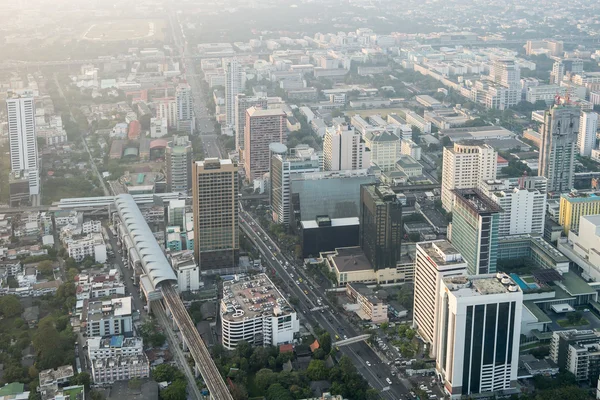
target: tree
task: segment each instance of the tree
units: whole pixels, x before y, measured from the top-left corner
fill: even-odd
[[[266,395],[267,400],[293,400],[291,393],[280,384],[276,383],[271,385],[268,389]]]
[[[196,324],[202,321],[201,304],[203,304],[199,301],[196,301],[191,304],[189,311],[189,313],[194,323]]]
[[[186,400],[187,396],[186,392],[187,386],[187,382],[183,379],[179,379],[170,384],[167,388],[163,389],[160,393],[161,400]]]
[[[313,381],[324,380],[328,378],[328,370],[323,360],[312,360],[309,364],[306,372],[309,379]]]
[[[66,274],[67,276],[67,280],[70,281],[74,281],[76,275],[77,276],[79,274],[79,270],[75,268],[69,268]]]
[[[21,305],[17,296],[10,295],[0,297],[0,311],[5,318],[11,318],[21,314],[22,310]]]
[[[576,311],[568,314],[567,317],[568,322],[573,325],[578,323],[581,319],[582,318],[582,314],[580,312]]]
[[[90,393],[90,399],[93,400],[105,400],[105,398],[102,392],[94,390],[93,389]]]
[[[141,388],[142,382],[139,378],[136,377],[128,381],[128,387],[131,389],[137,390]]]
[[[271,369],[263,368],[256,373],[255,377],[254,382],[257,388],[259,388],[262,393],[265,390],[277,381],[277,375]]]
[[[332,346],[332,342],[330,334],[326,332],[319,336],[319,340],[320,348],[326,353],[324,354],[329,354],[331,351]]]
[[[91,381],[90,374],[86,372],[81,372],[72,377],[70,381],[72,385],[81,385],[85,386],[86,389],[90,389],[89,388]]]
[[[168,364],[160,364],[152,370],[152,377],[154,381],[161,382],[172,382],[178,379],[184,379],[183,373],[173,366]]]
[[[41,274],[45,276],[51,275],[54,269],[53,262],[49,260],[45,260],[40,262],[37,266],[37,268],[40,273]]]

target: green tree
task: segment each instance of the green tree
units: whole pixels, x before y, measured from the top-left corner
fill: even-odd
[[[202,303],[200,301],[196,301],[191,304],[189,311],[189,313],[194,323],[196,324],[202,321],[202,317],[201,308]]]
[[[173,366],[168,364],[160,364],[152,370],[152,377],[154,381],[161,382],[172,382],[179,379],[184,379],[184,375],[180,370]]]
[[[277,383],[271,385],[268,389],[266,395],[266,400],[294,400],[289,390],[285,388],[281,384]]]
[[[48,276],[52,274],[54,268],[53,263],[53,262],[49,260],[45,260],[40,262],[37,266],[39,273],[45,276]]]
[[[72,385],[81,385],[85,386],[85,388],[89,390],[89,388],[91,381],[90,374],[86,372],[81,372],[72,377],[70,381]]]
[[[332,344],[332,340],[330,334],[326,332],[319,336],[319,340],[320,348],[326,353],[324,354],[328,354],[331,352]]]
[[[255,377],[254,382],[257,388],[262,392],[263,392],[269,387],[277,381],[277,375],[271,369],[263,368],[256,373]]]
[[[93,400],[105,400],[105,397],[102,392],[94,390],[93,389],[90,393],[90,399]]]
[[[19,300],[17,296],[10,295],[0,297],[0,311],[5,318],[11,318],[21,314],[22,308]]]
[[[326,366],[324,361],[320,360],[313,360],[309,364],[306,372],[309,379],[313,381],[324,380],[328,378],[328,370]]]
[[[186,400],[187,395],[186,394],[187,382],[183,379],[178,379],[172,383],[166,388],[160,392],[160,396],[162,400]]]

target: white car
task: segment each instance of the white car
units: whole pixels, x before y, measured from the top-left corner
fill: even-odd
[[[368,361],[366,361],[366,365],[369,367],[371,367],[371,363]]]
[[[392,384],[392,382],[390,378],[388,378],[390,377],[386,378],[386,382],[390,385]]]

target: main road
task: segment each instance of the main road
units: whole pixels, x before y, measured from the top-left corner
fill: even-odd
[[[306,277],[302,278],[301,268],[294,267],[293,262],[285,257],[277,246],[269,237],[256,220],[246,212],[240,209],[240,228],[256,245],[263,257],[264,262],[275,271],[282,279],[286,287],[281,289],[298,299],[297,311],[313,326],[319,326],[328,331],[334,341],[336,337],[353,337],[362,334],[355,330],[353,326],[343,319],[338,317],[332,307],[328,307],[319,311],[310,311],[320,306],[317,301],[324,303],[328,300],[321,298],[324,294],[308,283]],[[379,391],[382,398],[392,400],[410,398],[408,389],[392,375],[388,366],[383,363],[371,348],[364,341],[340,347],[340,352],[348,356],[359,371],[372,387]],[[386,379],[390,379],[393,384],[389,385]]]
[[[176,47],[180,53],[184,71],[187,82],[191,85],[194,107],[194,112],[196,120],[196,130],[200,132],[204,153],[206,157],[222,157],[215,128],[215,122],[209,113],[195,68],[194,59],[190,57],[191,53],[182,25],[177,14],[173,12],[169,12],[169,19],[172,32],[172,36]]]

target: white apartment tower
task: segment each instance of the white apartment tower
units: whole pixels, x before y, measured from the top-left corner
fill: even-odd
[[[572,106],[568,105],[554,105],[551,109],[546,111],[544,115],[544,122],[540,128],[541,139],[538,175],[546,177],[548,181],[547,191],[559,193],[569,191],[573,188],[573,182],[575,170],[574,162],[577,144],[577,140],[580,123],[580,111],[578,107]]]
[[[509,107],[517,104],[521,99],[520,70],[514,59],[500,59],[493,62],[490,72],[490,75],[494,82],[507,88],[505,95],[505,106]]]
[[[441,280],[445,277],[466,275],[467,265],[460,254],[448,240],[438,240],[440,241],[424,242],[416,244],[416,252],[414,290],[414,314],[413,323],[422,337],[430,346],[430,355],[434,356],[438,341],[437,336],[438,330],[436,316],[438,312],[438,295]]]
[[[244,149],[244,132],[246,121],[246,111],[252,107],[263,109],[267,109],[268,105],[266,97],[250,97],[240,92],[235,98],[234,112],[235,120],[235,148],[238,152]]]
[[[493,275],[466,276],[445,278],[441,283],[439,293],[439,311],[437,315],[440,330],[436,358],[436,368],[443,381],[443,386],[451,399],[459,399],[474,394],[499,391],[508,389],[517,381],[517,376],[523,294],[518,285],[507,275],[500,273]]]
[[[233,126],[235,121],[235,99],[238,94],[243,91],[242,80],[242,69],[237,59],[234,58],[228,61],[225,65],[225,76],[226,74],[225,93],[226,119],[226,124],[229,126]]]
[[[538,234],[542,235],[544,232],[546,204],[546,194],[547,178],[534,176],[532,177],[525,176],[520,178],[513,178],[505,180],[488,181],[482,182],[482,191],[493,201],[501,207],[499,218],[498,237],[503,237],[511,235],[530,234]]]
[[[333,127],[327,128],[324,136],[323,145],[324,171],[330,171],[353,170],[370,168],[370,151],[366,146],[359,133],[355,132],[355,130],[347,125],[339,124]]]
[[[39,195],[40,191],[39,164],[37,146],[35,119],[35,105],[33,97],[14,97],[6,100],[8,124],[8,131],[10,151],[11,171],[22,176],[28,175],[29,195]]]
[[[598,114],[594,112],[582,112],[580,118],[579,133],[577,141],[577,145],[579,150],[579,154],[590,158],[592,149],[596,149],[597,142]]]
[[[480,188],[482,183],[487,180],[496,180],[497,165],[497,153],[491,146],[477,141],[466,141],[459,143],[455,143],[452,148],[444,148],[443,155],[442,183],[441,190],[442,203],[445,210],[449,212],[453,210],[453,195],[452,190],[457,189]]]
[[[183,83],[177,86],[176,93],[177,115],[177,131],[184,132],[187,134],[193,134],[195,127],[195,120],[193,106],[193,99],[191,87],[188,83]]]

